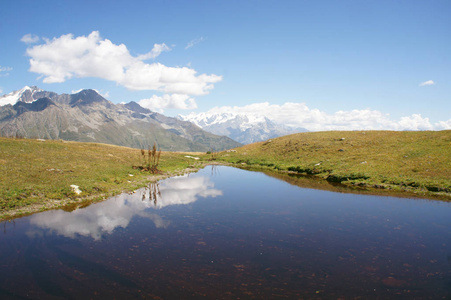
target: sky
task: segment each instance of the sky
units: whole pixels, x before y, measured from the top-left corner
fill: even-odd
[[[356,130],[360,129],[429,130],[451,129],[451,1],[384,0],[334,1],[266,1],[226,0],[170,1],[64,1],[6,0],[0,2],[0,96],[33,84],[42,89],[59,93],[72,93],[85,88],[95,89],[114,103],[135,101],[148,108],[172,116],[206,112],[258,113],[285,125],[313,130]]]

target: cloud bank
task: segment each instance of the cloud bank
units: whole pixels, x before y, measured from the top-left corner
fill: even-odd
[[[45,43],[29,47],[26,52],[29,57],[30,67],[29,71],[40,74],[44,83],[60,83],[75,77],[81,78],[90,77],[100,78],[112,81],[131,90],[148,90],[162,92],[166,94],[177,94],[163,97],[164,98],[179,99],[183,97],[190,99],[188,95],[195,96],[204,95],[214,88],[214,84],[222,80],[222,76],[215,75],[199,74],[193,69],[186,67],[169,67],[157,62],[148,63],[144,62],[150,59],[154,60],[163,52],[172,50],[165,44],[155,44],[152,50],[142,55],[132,56],[124,44],[116,45],[109,40],[101,38],[98,31],[94,31],[87,36],[81,36],[75,37],[71,34],[63,35],[52,40],[44,39]],[[30,35],[26,35],[21,40],[26,43],[36,42],[40,39]],[[157,97],[155,106],[161,106],[161,97]],[[186,100],[185,106],[190,107],[190,101]],[[171,106],[175,100],[171,101],[166,100]]]
[[[398,120],[392,120],[389,115],[376,110],[365,109],[363,110],[339,111],[331,114],[315,109],[311,109],[304,103],[298,103],[288,102],[281,105],[276,105],[265,102],[241,106],[228,106],[216,107],[207,112],[207,114],[216,114],[229,113],[265,116],[274,122],[294,128],[304,128],[310,131],[349,130],[440,130],[451,129],[451,119],[446,121],[442,121],[432,124],[429,119],[418,114],[403,117]]]

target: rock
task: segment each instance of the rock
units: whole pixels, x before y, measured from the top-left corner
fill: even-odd
[[[79,188],[79,186],[75,185],[70,185],[71,189],[72,187],[73,192],[77,194],[78,195],[82,193],[82,192]]]
[[[197,160],[201,159],[198,157],[188,156],[188,155],[184,157],[189,158],[191,158]]]

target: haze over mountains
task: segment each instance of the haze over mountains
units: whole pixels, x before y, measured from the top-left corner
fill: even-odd
[[[87,142],[98,142],[138,148],[146,148],[156,142],[162,150],[175,151],[217,151],[237,147],[241,144],[227,137],[215,135],[206,131],[191,123],[162,115],[144,108],[134,102],[123,104],[115,104],[107,100],[94,90],[86,89],[74,94],[59,94],[27,86],[22,89],[0,97],[0,135],[10,137],[18,136],[28,138],[58,139]]]

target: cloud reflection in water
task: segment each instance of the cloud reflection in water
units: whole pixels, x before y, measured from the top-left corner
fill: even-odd
[[[89,236],[98,241],[104,234],[110,234],[118,227],[126,228],[135,215],[152,220],[157,228],[164,228],[168,226],[170,222],[161,218],[158,214],[149,212],[148,208],[160,209],[172,205],[190,204],[196,201],[200,197],[215,197],[223,194],[221,190],[214,189],[214,185],[208,177],[203,177],[199,176],[191,177],[185,175],[167,179],[158,184],[152,184],[147,188],[141,189],[132,194],[123,194],[100,203],[94,204],[85,208],[75,210],[71,212],[66,212],[61,210],[44,212],[31,216],[30,223],[40,228],[49,230],[63,236],[74,238],[78,235],[85,236]],[[30,236],[39,232],[29,232]]]

